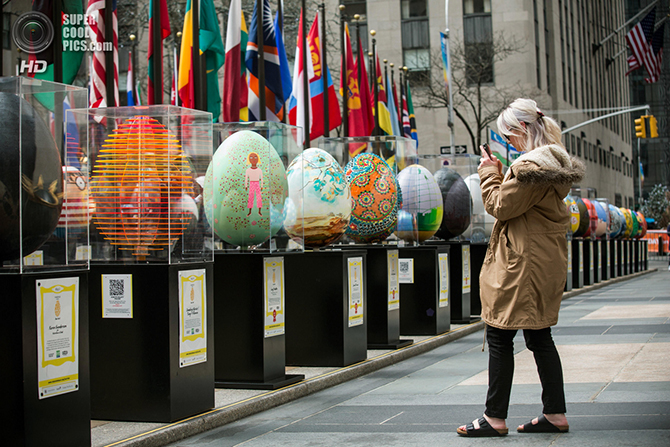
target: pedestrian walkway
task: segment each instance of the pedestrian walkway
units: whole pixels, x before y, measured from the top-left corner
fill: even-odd
[[[568,434],[518,434],[513,428],[541,413],[539,382],[532,357],[525,348],[520,333],[516,340],[516,371],[508,424],[512,429],[506,438],[479,440],[461,438],[455,432],[456,427],[481,415],[487,382],[487,352],[482,352],[482,323],[460,327],[450,334],[416,340],[415,346],[392,352],[370,351],[366,362],[348,368],[334,369],[300,368],[308,379],[297,386],[272,392],[241,390],[217,390],[217,409],[208,414],[174,424],[99,423],[93,430],[93,445],[144,446],[162,445],[183,446],[290,446],[337,445],[372,446],[495,445],[512,442],[524,446],[670,446],[670,273],[663,262],[649,266],[659,270],[633,279],[583,289],[564,301],[554,336],[562,357],[571,430]]]

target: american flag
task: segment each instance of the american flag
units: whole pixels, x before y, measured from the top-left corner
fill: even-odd
[[[656,70],[656,59],[653,55],[651,45],[655,20],[656,14],[656,8],[654,7],[649,14],[648,14],[627,33],[626,39],[633,55],[628,59],[629,65],[629,72],[636,68],[631,68],[631,57],[636,59],[637,69],[641,65],[645,67],[652,78]]]
[[[652,47],[651,57],[654,61],[655,71],[649,75],[651,77],[645,80],[649,83],[657,82],[659,79],[662,66],[662,58],[663,46],[664,32],[665,22],[653,33],[652,43],[651,47]]]
[[[118,68],[119,64],[118,51],[118,31],[117,8],[117,0],[110,0],[113,11],[113,26],[114,34],[113,38],[114,82],[114,93],[113,104],[108,100],[106,86],[106,68],[105,53],[103,44],[105,43],[105,31],[104,12],[106,4],[106,0],[88,0],[87,15],[91,17],[90,28],[90,37],[92,43],[98,51],[94,51],[91,70],[91,87],[89,95],[90,108],[114,107],[119,105]]]

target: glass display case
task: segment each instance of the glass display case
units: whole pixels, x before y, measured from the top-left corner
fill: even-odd
[[[397,174],[406,167],[416,164],[418,160],[415,141],[408,138],[392,136],[372,137],[321,138],[315,143],[319,148],[332,156],[344,170],[346,181],[349,185],[352,202],[352,209],[345,236],[339,241],[362,244],[371,244],[383,242],[398,242],[398,237],[394,233],[397,226],[405,233],[414,236],[417,232],[415,220],[403,218],[403,213],[399,212],[402,208],[403,198]]]
[[[213,229],[216,236],[215,248],[226,252],[283,252],[303,250],[304,225],[316,233],[325,225],[323,221],[305,216],[302,186],[304,158],[302,154],[303,147],[302,128],[274,122],[250,122],[246,123],[214,123],[214,158],[208,169],[204,182],[213,194],[204,196],[207,207],[206,223]],[[328,180],[317,175],[311,186],[332,187],[320,183]]]
[[[204,218],[207,213],[205,175],[212,158],[212,126],[210,113],[172,106],[158,105],[99,109],[80,109],[69,112],[81,132],[81,140],[88,142],[90,173],[91,261],[129,264],[148,263],[175,264],[213,260],[213,231]]]
[[[479,177],[477,171],[480,157],[472,154],[458,154],[456,155],[427,155],[419,157],[419,164],[425,167],[432,173],[439,187],[443,202],[443,216],[439,228],[435,234],[435,239],[448,240],[468,240],[472,242],[486,242],[490,236],[495,219],[486,213],[482,200]]]
[[[89,243],[88,176],[86,128],[77,126],[71,119],[71,108],[87,106],[87,90],[82,88],[23,77],[0,78],[0,115],[2,119],[0,130],[1,147],[0,180],[1,201],[0,212],[0,274],[13,273],[57,271],[88,268],[87,250]]]

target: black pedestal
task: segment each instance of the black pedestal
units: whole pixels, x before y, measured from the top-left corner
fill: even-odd
[[[564,288],[564,291],[571,291],[573,288],[573,247],[572,240],[570,234],[567,237],[567,271],[566,280]]]
[[[413,266],[412,282],[401,282],[400,291],[400,333],[411,335],[435,335],[450,331],[450,311],[452,290],[449,279],[451,271],[445,272],[446,277],[441,279],[440,257],[447,256],[447,260],[442,265],[449,269],[449,245],[423,245],[425,246],[408,247],[400,249],[400,260],[410,259]],[[446,281],[446,289],[440,301],[440,281]],[[401,266],[401,276],[403,275]]]
[[[584,270],[583,274],[584,280],[584,286],[586,286],[594,284],[594,262],[593,241],[589,239],[585,239],[583,242],[583,264]]]
[[[364,247],[367,253],[367,316],[367,343],[368,349],[397,349],[413,344],[413,339],[400,339],[400,298],[398,276],[398,264],[399,250],[397,246],[379,245],[369,245]],[[394,284],[393,291],[390,281],[390,275],[394,275]]]
[[[599,260],[601,276],[601,281],[608,280],[611,278],[610,265],[610,258],[611,260],[610,251],[610,245],[608,239],[603,239],[598,241],[599,245],[599,254],[600,252]]]
[[[88,274],[82,270],[58,273],[0,274],[0,287],[3,299],[3,323],[0,327],[0,348],[4,363],[0,370],[0,380],[4,387],[0,407],[0,420],[2,424],[2,444],[9,446],[55,446],[59,447],[90,446],[91,440],[90,422],[91,416],[90,399],[88,293]],[[78,332],[78,388],[74,391],[40,399],[38,387],[39,368],[38,359],[36,284],[39,280],[77,277],[79,281],[79,321],[75,321],[75,327]]]
[[[594,284],[598,283],[602,280],[601,276],[602,274],[601,263],[600,244],[600,240],[594,239],[591,244],[593,264],[593,278]]]
[[[633,247],[633,256],[634,260],[633,271],[638,273],[641,269],[641,247],[640,240],[637,240],[637,239],[632,241]]]
[[[624,241],[620,240],[616,240],[616,260],[617,276],[624,276],[626,273],[626,251],[624,248]]]
[[[572,256],[573,262],[572,266],[573,278],[573,288],[582,288],[584,285],[584,272],[585,268],[584,261],[584,241],[581,239],[573,239],[572,242]]]
[[[285,257],[281,254],[266,255],[257,253],[216,253],[215,257],[214,270],[214,325],[216,329],[214,341],[215,357],[215,387],[222,388],[264,389],[277,389],[303,380],[305,375],[286,375],[284,320],[285,313],[273,316],[278,322],[274,331],[279,334],[266,337],[265,327],[266,323],[265,278],[264,274],[265,260],[278,261],[277,270],[283,271],[282,265],[288,256],[300,256],[289,254]]]
[[[617,251],[618,241],[614,240],[607,241],[609,248],[609,260],[608,264],[610,272],[610,278],[614,278],[618,276],[618,262]]]
[[[366,252],[362,250],[333,250],[308,252],[286,258],[286,364],[300,366],[347,366],[365,360],[367,356],[367,303]],[[362,312],[364,316],[360,317],[360,308],[350,305],[350,286],[360,278],[349,278],[349,261],[362,257]]]
[[[643,249],[642,247],[643,259],[643,263],[642,267],[644,271],[648,270],[648,241],[643,239],[642,243]]]
[[[631,254],[629,240],[621,240],[622,248],[622,257],[623,271],[623,275],[627,275],[631,273],[630,267],[631,265]]]
[[[213,263],[209,262],[172,265],[158,264],[127,265],[107,264],[92,264],[90,276],[91,397],[92,419],[156,422],[170,422],[206,411],[214,407]],[[181,368],[179,329],[179,286],[180,271],[205,269],[206,361]],[[132,274],[132,318],[103,318],[102,275]]]
[[[470,303],[472,276],[470,246],[470,241],[464,241],[460,242],[447,242],[451,246],[449,255],[450,261],[450,277],[450,303],[451,323],[463,324],[472,323]]]
[[[470,312],[472,316],[477,316],[481,315],[481,304],[480,295],[479,278],[488,247],[488,243],[471,243],[471,262],[472,274],[470,302]]]

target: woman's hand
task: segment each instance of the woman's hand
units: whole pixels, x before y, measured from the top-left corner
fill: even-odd
[[[493,155],[489,156],[488,152],[484,148],[484,146],[480,146],[481,160],[478,169],[488,166],[498,166],[498,172],[502,175],[502,163]]]

